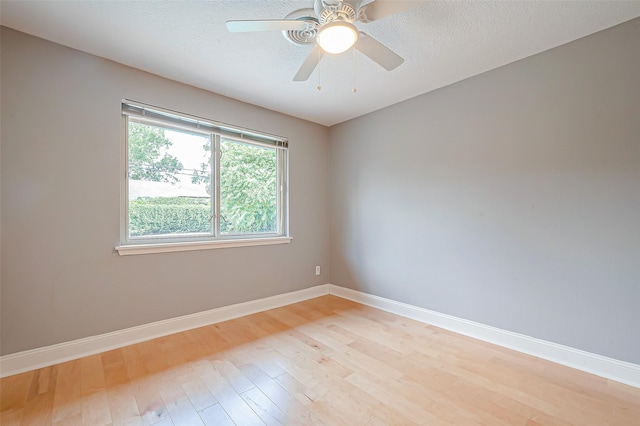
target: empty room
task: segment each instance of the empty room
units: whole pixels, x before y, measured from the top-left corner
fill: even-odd
[[[397,1],[393,0],[173,1],[1,1],[0,9],[0,423],[4,425],[640,425],[640,1]]]

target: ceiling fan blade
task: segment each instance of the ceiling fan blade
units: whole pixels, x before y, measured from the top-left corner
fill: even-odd
[[[404,62],[404,59],[375,39],[360,31],[358,40],[355,46],[357,50],[364,54],[387,70],[390,71],[396,68]]]
[[[319,46],[315,46],[311,51],[294,77],[292,81],[306,81],[310,76],[320,61],[324,54],[323,50]]]
[[[381,19],[419,6],[427,2],[428,1],[412,0],[407,1],[399,0],[376,0],[361,7],[358,12],[359,16],[359,21],[366,23],[376,21]]]
[[[271,31],[275,31],[302,30],[306,29],[308,25],[304,20],[291,19],[293,20],[230,20],[225,23],[230,32],[248,32]]]

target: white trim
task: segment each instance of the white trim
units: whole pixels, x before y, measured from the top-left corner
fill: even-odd
[[[151,323],[113,332],[11,354],[0,357],[0,378],[60,363],[172,334],[248,315],[318,297],[329,293],[328,285],[325,284],[305,289],[214,309],[197,313]]]
[[[239,239],[198,241],[163,243],[141,244],[129,244],[116,246],[115,248],[121,256],[171,252],[187,251],[212,249],[253,246],[283,244],[291,243],[292,237],[268,237],[266,238],[255,238]]]
[[[474,338],[488,342],[606,378],[640,388],[640,365],[614,359],[467,320],[358,291],[330,284],[325,284],[305,289],[156,322],[100,335],[7,355],[0,357],[0,378],[95,354],[167,335],[240,317],[329,294],[333,295]]]
[[[640,365],[622,361],[532,337],[508,331],[407,304],[335,285],[329,284],[330,294],[431,325],[445,329],[464,335],[544,359],[632,386],[640,389]]]

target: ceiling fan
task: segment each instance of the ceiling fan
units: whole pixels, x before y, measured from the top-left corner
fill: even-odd
[[[229,32],[282,31],[285,38],[293,43],[301,45],[315,45],[294,77],[293,81],[304,81],[308,79],[325,53],[334,54],[342,53],[353,47],[389,71],[393,70],[404,62],[403,58],[372,37],[356,28],[355,22],[367,23],[377,21],[388,16],[419,6],[423,1],[376,0],[362,5],[362,0],[314,0],[314,7],[295,11],[280,20],[229,20],[226,24]]]

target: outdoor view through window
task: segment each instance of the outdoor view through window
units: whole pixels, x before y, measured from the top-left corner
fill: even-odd
[[[210,238],[270,234],[280,234],[281,185],[284,157],[280,148],[266,144],[247,142],[205,131],[190,131],[173,124],[139,117],[128,117],[127,240],[142,240],[188,238]]]

